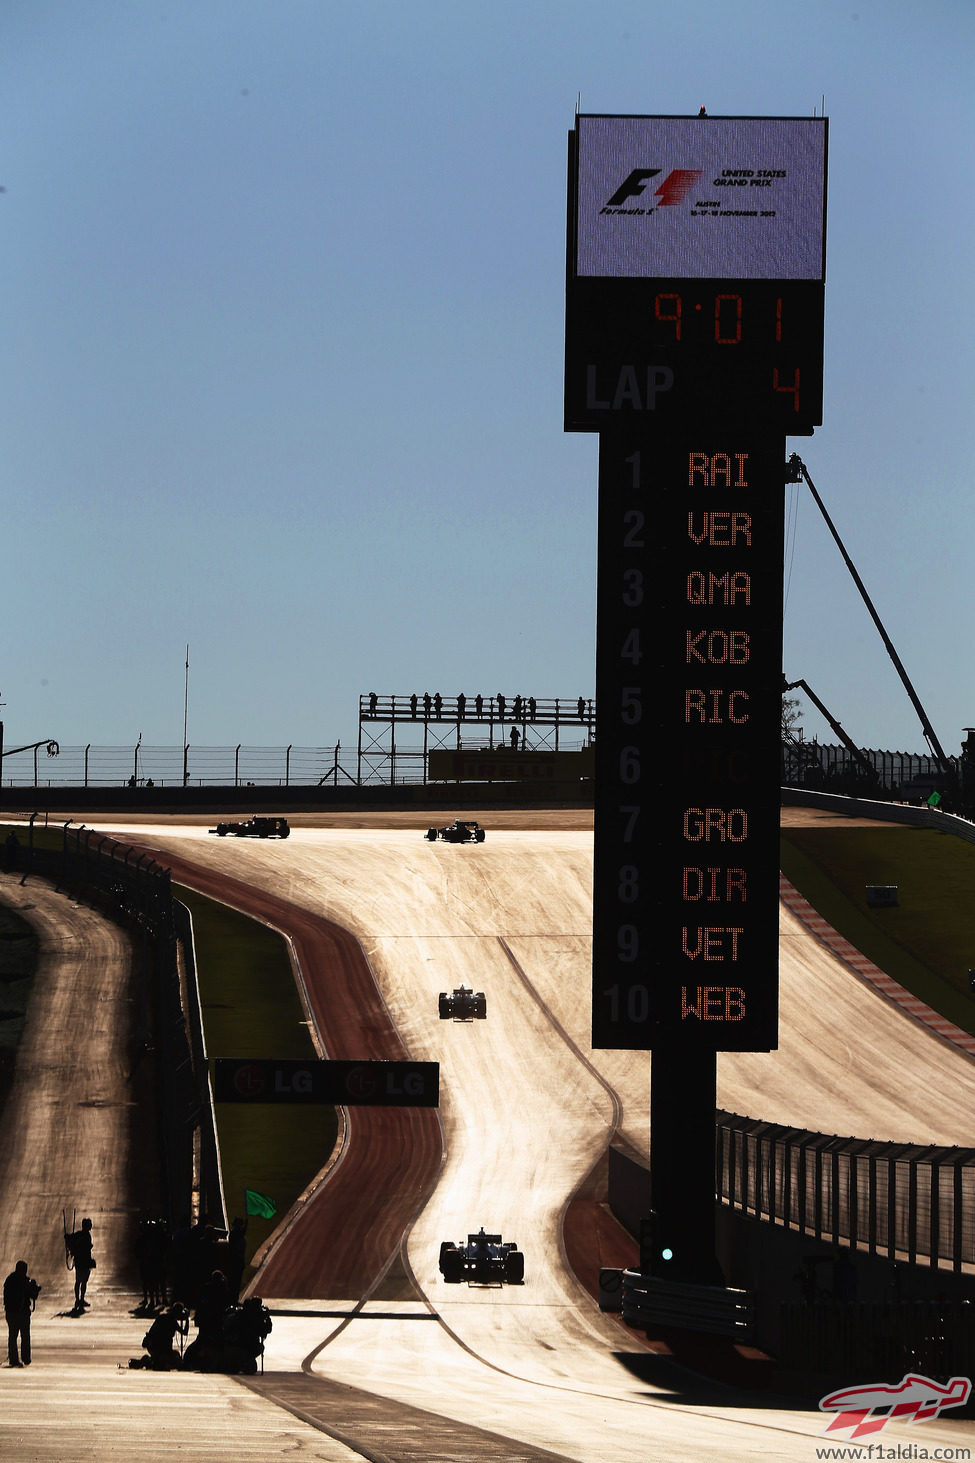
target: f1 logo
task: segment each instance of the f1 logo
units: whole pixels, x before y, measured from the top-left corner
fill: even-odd
[[[703,174],[701,169],[673,169],[654,193],[661,207],[679,204]],[[618,207],[630,198],[641,196],[647,180],[660,174],[662,168],[650,169],[634,169],[607,202],[605,208]]]
[[[623,183],[607,202],[605,206],[610,207],[621,206],[627,198],[641,196],[646,181],[660,173],[662,169],[634,169]]]

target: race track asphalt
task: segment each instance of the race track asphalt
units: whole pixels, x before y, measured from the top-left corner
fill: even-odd
[[[180,1437],[193,1458],[272,1456],[436,1460],[561,1458],[593,1463],[814,1458],[824,1419],[808,1403],[741,1395],[657,1364],[638,1340],[601,1313],[565,1263],[564,1218],[613,1135],[646,1150],[649,1058],[645,1054],[593,1053],[587,1046],[592,834],[572,828],[492,829],[477,849],[425,845],[414,828],[300,828],[285,845],[241,844],[212,839],[200,828],[156,826],[115,830],[173,865],[176,876],[245,907],[291,935],[303,978],[321,959],[321,1041],[336,1056],[342,1022],[364,1014],[365,1030],[354,1043],[396,1039],[412,1057],[441,1061],[442,1100],[437,1138],[419,1140],[387,1207],[369,1217],[378,1235],[331,1273],[313,1234],[300,1236],[295,1260],[272,1254],[258,1279],[276,1314],[265,1375],[248,1381],[126,1371],[144,1323],[131,1316],[124,1271],[78,1323],[42,1307],[36,1326],[37,1364],[28,1372],[1,1371],[0,1456],[14,1458],[172,1458]],[[803,1126],[911,1141],[964,1142],[975,1093],[971,1059],[926,1033],[854,976],[791,917],[782,914],[783,1041],[779,1053],[728,1058],[720,1063],[719,1100],[725,1107]],[[483,1222],[518,1241],[527,1254],[526,1284],[497,1290],[444,1287],[436,1268],[438,1245]],[[466,1025],[438,1020],[436,995],[461,977],[488,991],[488,1021]],[[43,1107],[48,1125],[91,1100],[93,1077],[86,1063],[76,1085],[51,1101],[34,1086],[21,1100]],[[348,939],[375,985],[371,998],[362,987],[338,1017],[332,1003]],[[974,1444],[972,1423],[926,1423],[925,1446]],[[393,1254],[416,1294],[390,1301],[374,1285]],[[7,1155],[5,1191],[16,1189],[23,1148],[16,1137]],[[102,1086],[97,1110],[119,1117],[125,1101]],[[35,1198],[56,1187],[52,1177],[37,1175]],[[73,1039],[81,1061],[87,1028],[78,1023]],[[341,1182],[342,1159],[316,1199]],[[103,1234],[114,1221],[91,1204]],[[85,927],[71,941],[96,939]]]

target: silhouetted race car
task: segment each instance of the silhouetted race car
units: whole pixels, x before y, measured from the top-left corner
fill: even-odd
[[[486,1018],[486,995],[482,992],[476,992],[468,985],[462,983],[450,993],[444,992],[439,993],[439,1014],[441,1020],[451,1019],[465,1021]]]
[[[425,836],[428,841],[435,841],[439,839],[450,843],[483,842],[485,838],[485,832],[479,825],[477,821],[456,819],[453,824],[439,829],[434,827],[429,828]]]
[[[502,1243],[502,1235],[486,1233],[483,1227],[475,1234],[469,1234],[466,1245],[444,1241],[440,1248],[439,1268],[447,1284],[464,1282],[495,1285],[523,1283],[524,1277],[524,1256],[514,1243]]]
[[[208,831],[222,837],[226,836],[268,838],[287,838],[291,831],[287,820],[282,817],[253,817],[242,822],[218,823],[217,827]]]

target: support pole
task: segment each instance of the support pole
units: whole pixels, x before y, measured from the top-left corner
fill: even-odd
[[[651,1214],[641,1249],[641,1270],[658,1278],[700,1284],[724,1284],[716,1254],[715,1219],[715,1151],[716,1053],[682,1050],[677,1042],[654,1050],[651,1057]]]

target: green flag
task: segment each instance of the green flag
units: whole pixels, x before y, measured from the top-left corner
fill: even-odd
[[[277,1205],[272,1199],[254,1190],[245,1189],[245,1206],[246,1214],[250,1216],[256,1216],[268,1219],[273,1218],[277,1212]]]
[[[927,805],[933,808],[937,808],[941,800],[941,794],[936,791],[931,793],[931,794],[927,800]]]

